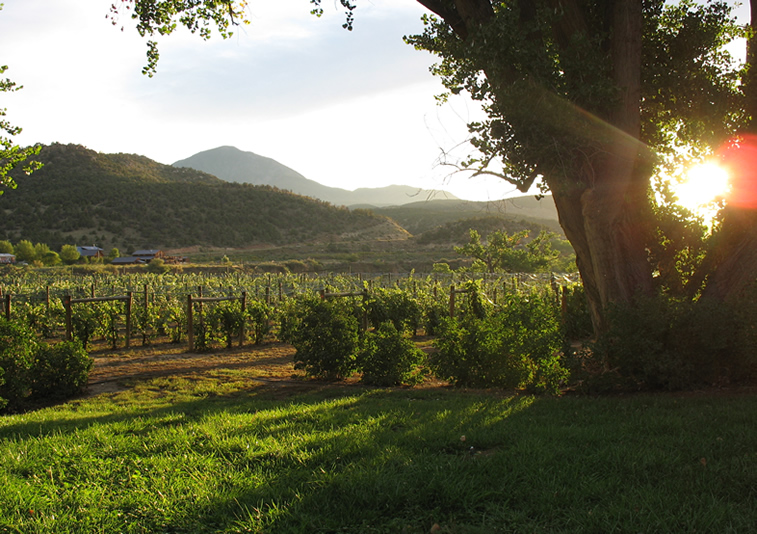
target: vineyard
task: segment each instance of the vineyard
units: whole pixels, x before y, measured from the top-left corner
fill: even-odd
[[[421,306],[421,313],[432,313],[441,307],[454,314],[455,304],[465,306],[458,293],[470,291],[463,288],[477,281],[481,296],[494,306],[502,305],[510,294],[551,289],[559,301],[565,289],[576,288],[578,275],[530,274],[459,274],[405,275],[389,274],[373,276],[336,274],[328,276],[306,274],[264,275],[235,272],[222,275],[186,274],[155,276],[147,274],[100,274],[84,277],[42,275],[33,271],[0,277],[0,310],[5,318],[24,322],[40,336],[49,339],[66,337],[66,310],[71,309],[69,334],[86,344],[97,336],[114,344],[168,342],[181,343],[200,330],[206,330],[193,349],[202,348],[202,342],[218,342],[227,337],[229,324],[211,320],[231,308],[246,309],[251,329],[242,341],[262,342],[265,336],[260,335],[260,312],[254,311],[264,308],[267,325],[274,327],[275,320],[291,301],[311,295],[329,296],[333,295],[368,296],[390,289],[404,293]],[[188,329],[189,310],[193,310],[196,323],[192,331]],[[126,328],[126,307],[131,307],[131,329]],[[275,340],[275,328],[265,334]],[[237,335],[244,325],[238,324]]]
[[[172,344],[191,354],[275,342],[289,343],[296,349],[294,365],[312,377],[339,380],[360,372],[364,383],[379,385],[414,384],[431,375],[458,385],[482,387],[529,387],[536,390],[555,391],[568,377],[559,359],[567,340],[588,335],[591,326],[577,277],[548,274],[390,274],[367,277],[362,275],[251,274],[240,271],[219,274],[99,274],[83,277],[52,275],[30,270],[0,276],[0,310],[6,324],[21,328],[32,342],[45,347],[68,344],[68,352],[79,362],[95,347],[115,350],[124,347]],[[33,390],[33,363],[21,365],[0,356],[0,368],[5,368],[5,390],[14,379],[14,369],[25,369],[28,375],[14,396],[24,398],[23,390]],[[430,359],[415,346],[412,339],[421,334],[433,337],[436,349]],[[59,374],[67,373],[63,359],[57,365]]]

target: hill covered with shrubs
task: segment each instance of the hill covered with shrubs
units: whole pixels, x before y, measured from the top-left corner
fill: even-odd
[[[18,187],[0,195],[0,238],[14,242],[22,239],[46,243],[56,250],[65,243],[96,244],[106,249],[113,246],[127,250],[138,248],[172,248],[198,246],[242,248],[265,244],[284,244],[332,239],[343,234],[356,235],[363,233],[402,234],[402,230],[386,218],[363,210],[349,210],[271,187],[228,183],[204,172],[160,164],[142,156],[126,154],[101,154],[78,145],[55,144],[43,147],[37,158],[45,167],[28,176],[21,173],[15,176]]]

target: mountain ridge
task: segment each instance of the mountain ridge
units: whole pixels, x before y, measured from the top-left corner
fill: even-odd
[[[0,240],[16,241],[23,239],[40,242],[58,248],[63,244],[97,244],[104,248],[174,248],[190,246],[227,247],[240,248],[258,245],[337,240],[343,235],[369,235],[392,239],[405,239],[408,234],[393,221],[365,210],[349,210],[271,187],[229,183],[201,171],[164,165],[139,155],[98,153],[78,145],[53,144],[43,147],[36,159],[45,165],[29,176],[19,171],[13,175],[19,187],[0,196]]]
[[[213,149],[205,150],[173,163],[175,167],[196,169],[208,173],[228,182],[275,186],[302,195],[320,199],[338,206],[348,206],[366,204],[379,207],[406,204],[414,201],[418,198],[430,198],[441,196],[446,198],[457,199],[453,194],[442,190],[430,190],[404,185],[393,185],[376,188],[361,187],[352,191],[340,188],[326,186],[308,178],[273,159],[226,145]]]

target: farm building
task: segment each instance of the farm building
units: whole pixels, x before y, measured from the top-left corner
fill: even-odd
[[[140,258],[145,261],[148,262],[155,258],[164,258],[165,254],[162,250],[156,249],[146,249],[144,250],[138,250],[133,252],[132,255],[134,257]]]
[[[16,259],[14,255],[12,254],[4,253],[0,253],[0,264],[11,264],[15,263]]]
[[[100,258],[104,257],[104,252],[101,248],[94,246],[77,246],[77,250],[82,258]]]

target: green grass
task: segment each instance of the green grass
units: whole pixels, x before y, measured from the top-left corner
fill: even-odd
[[[383,389],[324,387],[283,399],[280,391],[252,387],[240,377],[228,376],[221,380],[157,380],[136,384],[133,390],[0,419],[0,532],[357,532],[430,532],[480,533],[499,532],[749,532],[757,522],[757,398],[751,396],[703,397],[651,396],[541,398],[443,390]]]

